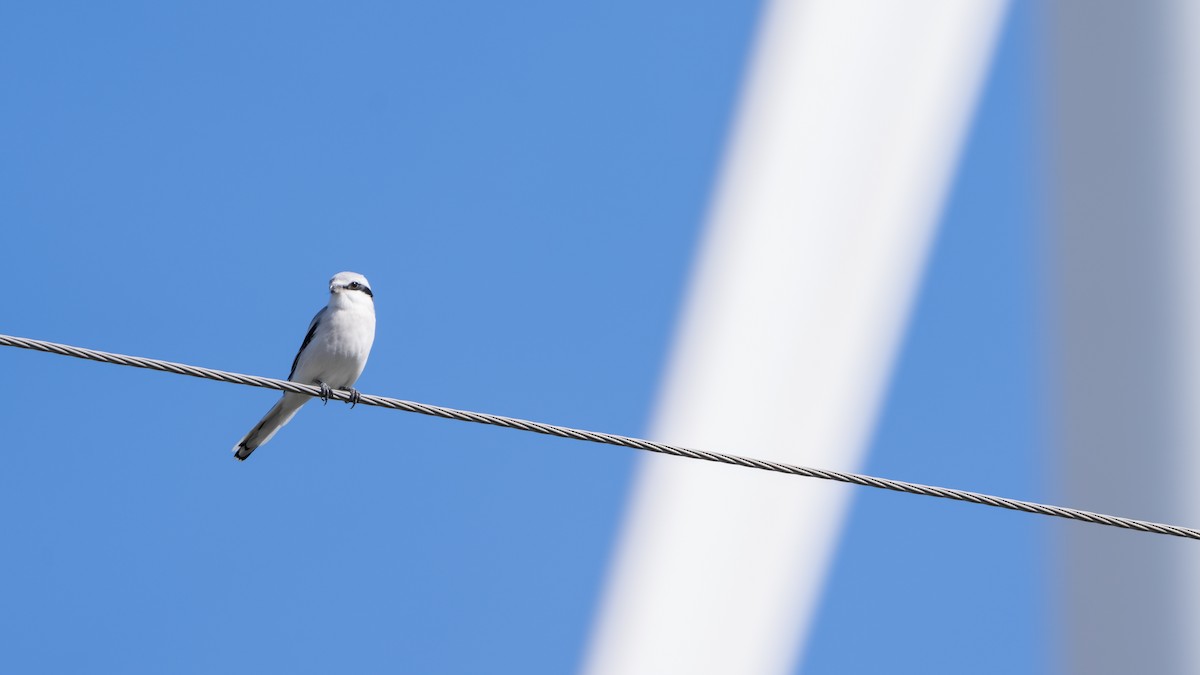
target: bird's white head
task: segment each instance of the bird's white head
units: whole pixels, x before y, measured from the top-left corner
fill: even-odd
[[[350,302],[364,302],[371,303],[373,299],[373,293],[368,281],[363,275],[352,272],[340,272],[330,279],[329,288],[330,292],[335,298],[340,295]]]

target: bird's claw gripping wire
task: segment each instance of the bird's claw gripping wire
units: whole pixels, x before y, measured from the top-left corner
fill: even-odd
[[[326,382],[318,382],[320,389],[319,397],[326,406],[329,400],[332,396],[333,390]],[[361,393],[356,389],[352,388],[348,388],[349,396],[345,402],[351,403],[351,408],[356,406],[361,400]]]

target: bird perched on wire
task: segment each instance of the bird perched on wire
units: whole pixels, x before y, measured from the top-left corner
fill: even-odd
[[[292,365],[288,380],[299,383],[320,386],[322,393],[321,399],[327,404],[332,389],[346,389],[350,391],[350,403],[357,404],[360,394],[352,387],[364,369],[374,340],[375,316],[372,290],[365,276],[352,272],[339,272],[329,282],[330,298],[328,304],[315,315]],[[280,400],[233,449],[235,459],[244,460],[257,448],[269,441],[311,397],[303,394],[285,392]]]

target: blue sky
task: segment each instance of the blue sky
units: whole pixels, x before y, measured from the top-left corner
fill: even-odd
[[[362,391],[631,435],[644,433],[760,9],[757,2],[641,2],[577,3],[30,3],[0,7],[0,215],[6,242],[0,253],[9,281],[0,332],[271,376],[284,376],[331,274],[344,269],[366,273],[376,290],[379,332]],[[272,392],[1,349],[12,382],[3,407],[0,516],[0,672],[570,672],[579,661],[635,459],[635,453],[367,408],[311,405],[245,465],[230,460],[229,449],[275,400]],[[973,129],[874,443],[870,471],[891,477],[1045,500],[1039,415],[1032,11],[1016,4]],[[1034,517],[860,490],[801,673],[879,672],[887,664],[920,662],[924,672],[1034,672],[1045,663],[1044,524]]]

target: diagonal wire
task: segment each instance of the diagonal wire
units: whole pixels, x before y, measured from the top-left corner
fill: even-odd
[[[805,467],[728,454],[692,449],[606,433],[589,431],[496,415],[462,410],[386,397],[362,394],[358,403],[454,420],[497,426],[559,437],[617,446],[768,471],[833,481],[899,492],[968,502],[982,505],[1150,533],[1200,540],[1200,530],[966,491],[843,472]],[[322,393],[318,387],[278,379],[234,373],[154,359],[105,352],[44,341],[0,334],[0,346],[9,346],[119,365],[137,367],[212,380],[304,394],[315,397]],[[343,390],[333,390],[329,398],[348,402],[351,393]]]

